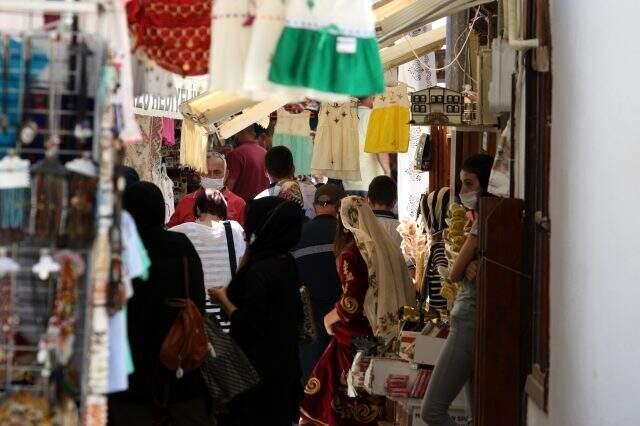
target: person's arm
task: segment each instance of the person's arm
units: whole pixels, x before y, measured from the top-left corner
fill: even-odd
[[[346,323],[355,318],[361,317],[363,313],[365,296],[368,288],[368,274],[365,268],[358,267],[363,259],[358,259],[354,253],[347,251],[341,254],[338,260],[338,274],[343,290],[341,297],[335,305],[336,314],[339,319]]]
[[[377,158],[379,163],[383,170],[385,175],[387,176],[391,176],[390,159],[390,158],[389,154],[388,154],[382,153],[384,154],[377,154]]]
[[[214,288],[209,290],[209,294],[211,299],[218,302],[221,306],[223,310],[227,315],[227,316],[231,316],[238,308],[229,300],[227,293],[226,288]]]
[[[236,213],[238,217],[235,219],[242,227],[244,224],[245,213],[246,207],[246,202],[240,198],[239,197],[236,201],[237,205],[237,213]]]
[[[169,229],[181,224],[189,221],[188,217],[191,212],[192,215],[191,208],[192,206],[187,202],[186,198],[186,194],[178,203],[174,212],[169,221],[166,225],[166,228]]]
[[[233,193],[235,189],[235,186],[242,171],[242,167],[243,167],[241,159],[237,154],[237,152],[233,151],[227,156],[228,176],[226,182],[226,187]]]
[[[466,268],[475,258],[479,240],[477,236],[470,234],[467,238],[452,266],[449,275],[450,282],[460,282],[465,276]]]
[[[250,291],[246,291],[240,295],[242,308],[238,308],[228,297],[226,289],[219,288],[210,290],[210,294],[212,298],[219,302],[231,321],[231,327],[235,335],[240,336],[244,335],[250,337],[264,332],[265,328],[274,324],[266,324],[264,320],[267,316],[267,305],[268,301],[266,277],[262,274],[258,272],[249,270],[244,278],[250,283]]]

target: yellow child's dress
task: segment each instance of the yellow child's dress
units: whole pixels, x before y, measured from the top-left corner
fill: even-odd
[[[406,85],[401,83],[400,85],[393,87],[387,87],[384,94],[375,96],[373,108],[369,122],[365,146],[365,152],[377,154],[380,153],[407,153],[409,142],[409,132],[410,108]]]

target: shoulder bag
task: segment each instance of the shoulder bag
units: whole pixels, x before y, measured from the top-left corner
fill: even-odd
[[[200,370],[212,401],[215,407],[221,407],[237,396],[253,388],[259,384],[259,378],[258,374],[242,350],[229,334],[225,333],[214,320],[206,316],[204,322],[210,350],[206,359]],[[237,264],[231,224],[225,220],[224,225],[227,238],[231,273],[232,277],[236,275]]]
[[[185,298],[178,298],[168,299],[166,303],[171,306],[181,308],[180,312],[171,327],[161,347],[160,358],[163,364],[170,370],[176,370],[176,378],[182,378],[185,372],[190,372],[200,367],[205,360],[209,351],[206,333],[204,327],[204,319],[198,308],[189,296],[189,285],[188,262],[187,258],[183,256]]]

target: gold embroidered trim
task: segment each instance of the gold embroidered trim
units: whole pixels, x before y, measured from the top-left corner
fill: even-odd
[[[349,314],[353,314],[358,310],[359,304],[356,299],[355,299],[351,297],[343,297],[341,300],[341,306],[345,312]]]
[[[314,395],[319,392],[321,388],[321,384],[319,380],[317,378],[313,377],[314,378],[310,378],[306,386],[305,385],[304,393],[308,395]]]
[[[346,284],[354,280],[354,276],[353,275],[349,270],[349,265],[347,261],[345,259],[343,262],[343,269],[345,284]]]
[[[307,419],[312,421],[316,424],[322,426],[329,426],[329,424],[327,423],[322,422],[321,420],[317,419],[310,415],[307,411],[302,408],[300,408],[300,411]]]

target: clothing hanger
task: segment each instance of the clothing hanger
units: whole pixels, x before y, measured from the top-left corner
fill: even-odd
[[[97,167],[91,159],[91,152],[84,152],[81,158],[77,158],[73,160],[66,163],[65,168],[70,171],[89,177],[93,177],[94,178],[98,176],[98,172]]]
[[[8,251],[6,247],[0,247],[0,276],[7,274],[14,273],[18,272],[20,268],[18,263],[14,260],[8,256]]]
[[[55,261],[52,257],[49,249],[44,248],[40,250],[40,256],[39,260],[32,268],[32,272],[37,275],[39,279],[44,280],[48,279],[52,273],[56,273],[60,271],[60,264]]]

